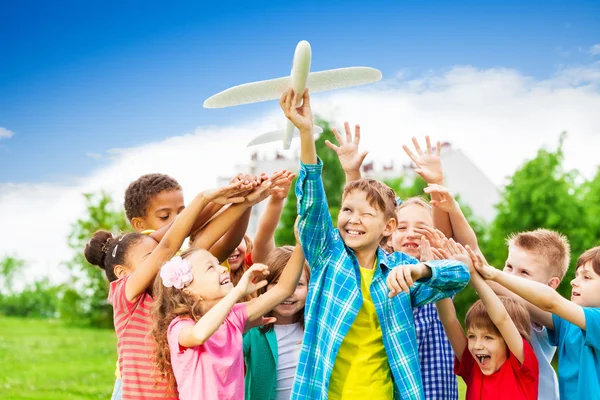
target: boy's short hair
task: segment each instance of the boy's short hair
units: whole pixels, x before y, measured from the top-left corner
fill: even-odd
[[[179,183],[173,178],[167,175],[154,173],[144,175],[131,183],[126,190],[125,194],[124,205],[127,218],[131,220],[136,217],[144,218],[147,213],[147,209],[152,197],[164,191],[169,191],[173,190],[182,191]]]
[[[587,250],[578,258],[577,263],[577,268],[582,266],[589,262],[590,262],[593,269],[596,274],[600,275],[600,245],[595,247]]]
[[[553,276],[555,276],[562,280],[567,272],[570,260],[570,246],[567,237],[557,232],[545,229],[535,229],[537,230],[512,234],[507,240],[508,246],[513,245],[533,253],[541,257],[544,263]]]
[[[398,211],[407,206],[412,205],[418,205],[424,208],[430,212],[431,214],[433,209],[433,208],[430,203],[428,203],[423,197],[417,196],[413,196],[415,197],[406,198],[408,199],[404,200],[396,206],[396,211]]]
[[[355,190],[358,190],[364,192],[370,205],[384,213],[384,217],[386,221],[390,219],[396,219],[395,209],[396,201],[395,192],[387,185],[374,179],[369,178],[365,178],[349,182],[348,182],[343,190],[342,200],[350,193]]]
[[[518,330],[522,337],[529,342],[530,338],[531,321],[529,313],[525,307],[521,302],[505,296],[498,296]],[[501,336],[500,332],[491,319],[482,301],[478,300],[471,306],[466,315],[465,322],[465,326],[467,330],[471,328],[485,330],[496,333],[497,335]]]

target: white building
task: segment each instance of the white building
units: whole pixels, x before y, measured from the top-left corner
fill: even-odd
[[[443,143],[441,155],[445,176],[445,186],[455,195],[460,195],[461,201],[469,205],[477,217],[486,222],[491,222],[495,216],[496,212],[494,205],[500,201],[500,195],[498,189],[468,157],[459,149],[455,149],[448,143]],[[257,175],[264,172],[268,175],[278,170],[285,169],[297,172],[299,167],[299,153],[287,158],[279,153],[274,155],[254,153],[250,161],[246,164],[236,166],[236,172]],[[417,175],[414,171],[412,161],[405,164],[396,163],[392,160],[382,162],[372,161],[363,165],[363,176],[381,180],[403,176],[414,179]],[[265,201],[254,207],[248,230],[250,236],[255,235],[258,218],[264,209]],[[233,177],[219,177],[218,185],[225,185]]]

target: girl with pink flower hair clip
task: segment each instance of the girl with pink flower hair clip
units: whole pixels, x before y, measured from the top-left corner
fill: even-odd
[[[242,182],[237,182],[216,190],[200,193],[178,216],[158,243],[154,237],[136,232],[113,237],[112,233],[105,231],[97,231],[85,248],[86,259],[92,264],[104,269],[110,284],[109,301],[113,306],[115,328],[118,340],[117,349],[122,380],[122,399],[165,398],[177,398],[176,394],[165,384],[156,383],[156,374],[153,364],[152,355],[154,343],[149,337],[152,324],[150,319],[149,310],[154,301],[150,289],[162,265],[177,253],[189,234],[199,214],[209,203],[224,204],[236,203],[232,207],[248,207],[248,196],[244,197],[250,188]],[[169,275],[169,283],[181,287],[190,282],[189,271],[182,269],[183,261],[173,261],[173,273]],[[250,196],[260,198],[261,193],[269,189],[271,183],[267,181],[254,189]],[[211,231],[205,235],[205,241],[220,234]],[[219,221],[229,217],[224,214]],[[212,231],[224,230],[219,227]]]
[[[206,250],[193,248],[174,258],[161,268],[160,275],[155,281],[154,292],[156,299],[151,312],[153,323],[152,335],[156,343],[154,357],[163,379],[161,384],[167,383],[170,388],[177,391],[180,399],[235,400],[244,398],[244,359],[242,334],[245,328],[276,307],[294,293],[303,270],[305,261],[301,246],[297,244],[276,285],[260,296],[247,302],[237,303],[242,298],[265,286],[269,270],[266,265],[257,263],[248,268],[234,288],[228,269]]]

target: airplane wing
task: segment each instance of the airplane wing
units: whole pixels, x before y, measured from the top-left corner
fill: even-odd
[[[206,108],[220,108],[238,105],[258,102],[270,100],[279,99],[284,92],[288,90],[290,86],[291,79],[289,76],[280,78],[249,83],[232,87],[214,95],[207,99],[203,105]]]
[[[279,99],[284,92],[288,90],[291,84],[290,76],[268,80],[260,81],[239,85],[225,90],[212,96],[206,100],[203,105],[206,108],[221,108],[250,103]],[[311,92],[320,92],[335,89],[361,85],[375,82],[381,80],[382,76],[381,72],[376,69],[368,67],[350,67],[346,68],[334,69],[309,73],[306,85]]]
[[[308,76],[306,85],[312,93],[361,85],[376,82],[382,79],[382,73],[376,69],[368,67],[349,67],[347,68],[334,69],[316,72],[311,72]]]
[[[283,140],[285,133],[285,129],[279,129],[281,130],[276,130],[265,133],[258,136],[251,140],[247,145],[247,147]],[[313,128],[313,134],[317,135],[322,133],[324,130],[320,127],[315,125]],[[292,137],[299,137],[299,133],[298,129],[294,129]]]

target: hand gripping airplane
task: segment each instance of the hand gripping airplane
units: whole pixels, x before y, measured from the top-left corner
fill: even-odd
[[[279,99],[291,86],[295,93],[302,94],[307,86],[311,93],[361,85],[379,81],[382,77],[381,71],[368,67],[351,67],[314,72],[310,72],[311,58],[311,47],[307,41],[300,41],[296,47],[290,76],[238,85],[211,96],[202,104],[206,108],[221,108],[270,100]],[[300,135],[291,121],[287,121],[286,128],[265,133],[257,137],[247,144],[250,146],[282,140],[284,149],[289,149],[292,138]],[[323,133],[320,127],[314,126],[314,134]],[[297,108],[301,104],[302,96],[298,95]]]

